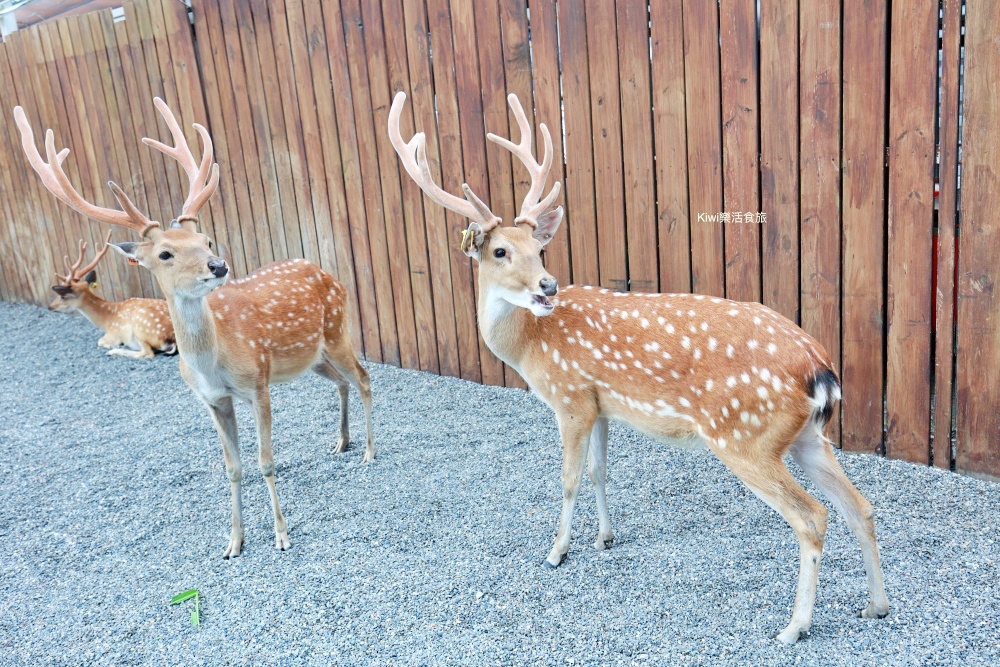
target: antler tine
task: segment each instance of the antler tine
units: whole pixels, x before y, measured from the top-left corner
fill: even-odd
[[[168,126],[175,145],[171,147],[156,140],[146,137],[142,139],[144,144],[161,152],[177,161],[188,175],[189,191],[178,219],[185,218],[194,219],[200,209],[214,193],[218,183],[218,165],[213,165],[214,146],[207,129],[198,123],[192,124],[202,139],[203,151],[201,162],[197,163],[181,127],[169,106],[160,97],[154,97],[154,104]]]
[[[109,231],[105,239],[102,249],[97,253],[92,261],[88,265],[81,269],[75,274],[78,279],[87,275],[90,271],[94,269],[106,254],[110,247],[109,243],[110,243],[111,232]]]
[[[532,149],[531,126],[516,95],[511,92],[507,99],[520,131],[520,140],[518,144],[492,133],[486,134],[489,140],[508,150],[519,159],[526,168],[531,178],[531,185],[523,200],[519,216],[515,220],[515,224],[525,223],[537,227],[536,219],[553,203],[561,188],[561,183],[556,182],[550,192],[543,200],[539,200],[552,166],[553,152],[551,137],[545,123],[539,124],[545,149],[542,164],[538,163],[534,157]]]
[[[41,156],[35,144],[33,132],[22,107],[18,106],[14,110],[14,117],[22,138],[22,147],[30,164],[39,176],[44,186],[55,196],[75,211],[95,220],[128,228],[145,235],[158,224],[150,220],[133,205],[128,212],[96,206],[86,201],[72,185],[61,166],[69,152],[68,148],[56,152],[54,144],[54,135],[51,129],[46,131],[45,143],[47,163]]]
[[[83,260],[87,244],[84,240],[80,239],[78,243],[78,257],[75,263],[71,264],[68,256],[64,256],[64,265],[67,270],[66,275],[55,274],[58,279],[67,285],[76,280],[77,270]]]
[[[439,187],[433,180],[426,154],[426,138],[423,132],[416,133],[409,142],[405,142],[400,133],[399,122],[406,95],[401,91],[396,94],[391,107],[388,120],[388,131],[391,142],[406,170],[410,176],[430,199],[443,207],[480,224],[484,231],[489,231],[501,222],[491,211],[486,204],[475,195],[467,184],[463,184],[464,199],[451,194]]]

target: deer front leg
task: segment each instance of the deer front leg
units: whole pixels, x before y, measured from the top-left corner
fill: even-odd
[[[588,473],[595,489],[596,500],[599,522],[599,532],[595,541],[595,548],[599,551],[610,548],[614,540],[606,498],[608,427],[608,420],[604,416],[597,419],[591,434],[590,441]]]
[[[274,516],[275,538],[275,546],[280,550],[285,550],[289,548],[290,544],[287,532],[287,526],[280,508],[274,480],[274,466],[271,436],[271,411],[269,390],[266,384],[257,389],[256,397],[253,402],[259,449],[258,461],[260,470],[268,487]]]
[[[544,562],[545,566],[550,569],[558,567],[565,559],[569,546],[573,514],[578,490],[582,475],[586,449],[586,441],[594,422],[594,418],[584,419],[577,415],[569,414],[560,414],[559,422],[562,445],[562,469],[563,501],[558,532],[552,549]]]
[[[112,337],[110,333],[105,333],[97,342],[98,347],[105,349],[110,349],[115,347],[119,344],[116,338]]]
[[[229,542],[223,556],[225,558],[234,558],[240,555],[244,536],[244,529],[242,519],[242,492],[241,488],[242,468],[238,444],[238,427],[231,397],[224,397],[215,404],[208,407],[222,444],[227,476],[230,482],[232,498],[232,528]]]

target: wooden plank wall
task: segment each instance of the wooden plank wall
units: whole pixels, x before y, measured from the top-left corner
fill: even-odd
[[[105,180],[116,179],[154,216],[168,221],[185,193],[182,172],[138,139],[166,134],[149,98],[164,95],[194,139],[191,122],[207,124],[214,138],[223,183],[204,222],[241,275],[280,257],[307,257],[338,277],[352,295],[351,325],[357,347],[369,360],[518,388],[522,380],[492,355],[476,332],[476,268],[456,247],[465,221],[428,202],[401,169],[384,130],[394,92],[408,92],[401,132],[426,131],[432,175],[453,193],[467,183],[507,219],[515,213],[528,184],[523,166],[485,138],[486,131],[519,139],[505,96],[516,92],[531,122],[536,148],[542,121],[552,131],[567,222],[546,252],[546,263],[562,284],[572,282],[639,291],[688,291],[763,302],[801,324],[827,347],[842,376],[845,398],[830,435],[846,449],[1000,476],[996,375],[1000,365],[1000,315],[994,293],[998,240],[989,216],[995,194],[998,100],[988,78],[1000,63],[990,36],[1000,31],[1000,17],[989,0],[945,0],[942,6],[920,0],[759,0],[731,0],[482,0],[193,0],[193,23],[180,0],[133,0],[117,23],[108,11],[44,24],[13,34],[0,49],[0,99],[5,110],[0,163],[0,299],[44,303],[51,273],[80,237],[94,244],[103,230],[58,205],[26,169],[9,109],[22,103],[38,134],[47,126],[73,151],[66,166],[86,196],[110,206]],[[104,290],[114,298],[157,292],[148,275],[109,260],[102,268]],[[964,88],[960,58],[967,47]]]

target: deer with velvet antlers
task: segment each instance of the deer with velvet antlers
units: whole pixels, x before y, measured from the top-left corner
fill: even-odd
[[[348,389],[351,384],[361,393],[368,435],[364,461],[376,456],[372,433],[372,398],[368,374],[358,361],[346,329],[346,289],[329,274],[305,260],[278,261],[232,282],[226,262],[215,254],[212,239],[198,231],[198,213],[219,186],[218,164],[213,164],[213,144],[205,127],[194,125],[203,143],[202,160],[197,162],[174,115],[160,98],[153,100],[174,138],[174,147],[145,137],[142,142],[178,161],[188,177],[189,193],[178,218],[165,230],[142,214],[115,183],[109,184],[123,211],[89,204],[73,187],[61,166],[69,150],[56,151],[51,129],[45,136],[46,162],[38,152],[31,128],[21,107],[13,110],[27,158],[48,191],[85,217],[134,230],[144,240],[111,245],[130,260],[150,270],[164,293],[175,329],[182,377],[208,408],[220,437],[232,496],[232,528],[224,558],[239,556],[244,540],[241,484],[242,472],[233,399],[243,400],[253,407],[259,448],[258,464],[269,491],[274,518],[275,546],[284,551],[289,545],[287,526],[279,505],[274,478],[269,384],[288,381],[310,370],[336,383],[340,395],[340,439],[335,451],[342,452],[348,447]]]
[[[78,259],[71,265],[68,257],[63,258],[68,272],[64,275],[55,274],[58,283],[51,288],[57,296],[48,309],[60,312],[78,311],[105,334],[98,341],[98,346],[108,350],[107,355],[118,355],[133,358],[154,358],[156,351],[173,355],[176,351],[175,336],[166,301],[162,299],[134,298],[119,302],[109,302],[93,293],[97,282],[96,267],[109,250],[110,231],[103,247],[89,264],[81,268],[87,243],[80,239]]]
[[[834,367],[821,345],[792,322],[760,304],[736,302],[702,295],[625,293],[575,285],[561,289],[544,267],[540,253],[556,232],[563,218],[563,207],[550,208],[561,190],[559,181],[541,198],[553,160],[552,140],[544,123],[538,126],[546,148],[541,165],[532,154],[531,127],[515,95],[507,97],[521,134],[519,145],[489,133],[488,139],[513,153],[528,170],[532,183],[512,226],[507,226],[464,184],[464,200],[441,189],[431,178],[423,132],[405,142],[398,124],[406,95],[398,92],[389,113],[388,133],[406,171],[432,201],[471,220],[460,248],[479,263],[478,317],[481,334],[491,351],[521,375],[534,393],[556,413],[562,444],[563,505],[555,542],[544,563],[551,569],[560,565],[568,552],[574,506],[585,463],[596,492],[599,527],[595,545],[599,551],[610,547],[614,539],[606,499],[608,420],[618,420],[656,438],[707,447],[760,498],[784,517],[798,536],[801,568],[791,621],[776,637],[787,644],[797,640],[810,628],[828,511],[799,485],[781,459],[789,453],[843,515],[861,544],[871,602],[859,615],[870,618],[884,618],[889,608],[882,580],[872,507],[845,476],[823,431],[842,392]]]

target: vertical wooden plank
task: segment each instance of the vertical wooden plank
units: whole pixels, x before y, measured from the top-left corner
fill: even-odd
[[[388,113],[392,100],[393,84],[390,80],[390,69],[399,78],[404,73],[400,63],[405,61],[405,53],[401,56],[388,54],[380,4],[375,0],[362,0],[361,15],[365,25],[364,38],[368,62],[368,82],[371,104],[376,162],[382,190],[386,245],[389,255],[387,267],[391,274],[399,361],[405,368],[422,368],[421,355],[426,359],[435,354],[432,332],[424,326],[418,338],[415,307],[420,306],[420,317],[422,324],[432,319],[428,314],[429,303],[426,285],[418,301],[414,297],[407,236],[417,234],[414,207],[418,193],[408,188],[409,197],[404,200],[397,164],[398,158],[387,134]]]
[[[721,168],[721,124],[719,22],[716,4],[693,0],[685,0],[683,4],[684,22],[685,76],[687,127],[688,174],[691,247],[692,292],[715,296],[724,296],[723,227],[719,220],[723,203]]]
[[[369,341],[368,336],[374,334],[374,347],[380,350],[377,335],[377,327],[374,314],[367,329],[363,329],[361,304],[370,305],[374,313],[374,289],[370,290],[364,299],[359,294],[359,282],[365,278],[356,276],[355,255],[352,247],[351,228],[345,189],[345,169],[343,165],[337,116],[334,106],[332,77],[330,68],[331,56],[327,42],[321,5],[311,1],[294,0],[287,5],[290,13],[301,11],[308,48],[308,68],[312,73],[312,90],[317,120],[316,139],[308,140],[310,130],[306,129],[307,144],[321,150],[321,161],[315,164],[310,156],[310,177],[318,179],[313,188],[314,194],[319,193],[325,180],[327,198],[330,207],[328,227],[320,227],[321,217],[317,218],[317,232],[326,251],[335,253],[338,279],[344,284],[348,297],[347,306],[354,347],[358,353],[364,354]]]
[[[502,9],[495,0],[476,3],[475,15],[479,70],[483,91],[482,100],[485,131],[509,138],[517,132],[516,142],[521,139],[516,120],[511,116],[508,123],[508,107],[505,92],[517,95],[526,114],[533,113],[530,84],[526,96],[523,90],[514,90],[508,81],[505,70],[509,64],[511,78],[517,77],[515,71],[524,67],[507,60],[511,52],[520,54],[522,49],[506,44],[501,26],[501,15],[509,19],[508,13],[513,13],[509,7]],[[488,191],[478,193],[489,203],[490,210],[506,224],[511,224],[519,211],[521,199],[531,185],[527,173],[520,161],[504,148],[488,142],[485,153]],[[509,387],[526,386],[520,376],[510,368],[503,366],[503,383]],[[520,60],[520,55],[513,55],[514,60]],[[521,84],[525,78],[522,71]]]
[[[618,63],[620,74],[621,143],[622,147],[629,291],[659,292],[657,229],[655,215],[656,193],[654,187],[654,141],[652,123],[651,77],[649,12],[647,0],[620,0],[617,4],[618,44]]]
[[[372,252],[369,239],[368,228],[373,222],[367,219],[366,194],[362,184],[361,162],[358,133],[355,122],[354,94],[349,66],[344,21],[338,1],[323,5],[328,57],[340,144],[345,189],[347,201],[355,270],[358,283],[358,296],[361,309],[361,321],[367,359],[375,361],[383,361],[380,318],[382,312],[378,304],[373,258],[380,256]]]
[[[764,304],[796,322],[800,321],[799,304],[799,114],[798,81],[799,69],[798,0],[761,0],[760,48],[761,211],[767,217],[762,229],[762,295]]]
[[[438,349],[439,373],[454,377],[461,376],[455,320],[454,286],[452,281],[451,258],[452,250],[448,227],[444,209],[436,204],[420,199],[427,239],[428,275],[431,281]],[[432,177],[437,184],[442,182],[439,168],[441,163],[435,131],[436,115],[430,57],[429,25],[423,0],[403,0],[404,19],[402,23],[406,39],[409,68],[409,85],[408,108],[412,112],[413,124],[428,136],[426,147]],[[410,122],[410,115],[404,112],[402,122]],[[400,171],[400,177],[404,182],[410,178]],[[404,126],[404,133],[415,128]]]
[[[35,135],[36,145],[40,146],[44,136],[44,128],[56,129],[57,116],[51,107],[51,101],[47,93],[51,79],[43,84],[43,75],[38,64],[42,59],[37,28],[17,31],[7,43],[14,45],[11,69],[19,74],[14,79],[15,85],[21,85],[17,90],[17,98],[24,108],[33,128],[37,128]],[[40,260],[47,270],[62,266],[62,256],[70,254],[64,231],[67,219],[77,214],[65,212],[62,206],[43,186],[37,176],[26,174],[40,206],[41,219],[36,221],[35,227],[41,227],[44,233],[35,233],[28,239],[33,247],[36,260]],[[35,292],[43,295],[48,286],[33,278]],[[69,174],[70,160],[77,157],[71,153],[63,164]],[[29,246],[22,239],[22,250]],[[29,267],[25,275],[33,276]],[[79,218],[73,222],[79,225]],[[47,274],[44,281],[50,280]]]
[[[1000,227],[996,222],[1000,184],[996,168],[1000,161],[1000,91],[995,76],[1000,69],[1000,49],[995,38],[1000,32],[1000,4],[983,0],[970,0],[966,5],[965,120],[963,135],[962,194],[962,214],[960,226],[957,381],[958,385],[957,422],[958,444],[955,466],[961,472],[1000,477],[1000,387],[996,380],[1000,375],[1000,300],[997,287],[997,268],[1000,264]]]
[[[840,7],[818,0],[801,0],[800,5],[800,171],[801,259],[801,326],[824,346],[838,371],[840,364],[840,258],[841,242],[840,219]],[[828,429],[828,437],[839,444],[839,407]]]
[[[97,59],[98,50],[88,24],[87,14],[72,17],[68,21],[80,64],[80,77],[79,84],[84,90],[87,109],[91,110],[91,119],[94,109],[101,109],[99,120],[89,122],[106,137],[109,129],[113,131],[113,126],[119,122],[104,96],[100,73],[102,68]],[[106,194],[109,189],[106,184],[109,178],[119,179],[121,173],[117,166],[114,142],[95,138],[98,144],[95,148],[96,161],[94,171],[98,184],[95,190],[95,197],[100,193],[108,206],[118,207],[112,195]],[[126,284],[130,274],[135,275],[127,263],[113,257],[102,265],[104,279],[101,290],[104,297],[119,300],[138,295],[130,292]],[[103,224],[91,224],[93,243],[87,251],[96,254],[111,226]]]
[[[455,78],[458,95],[459,120],[462,140],[462,152],[465,180],[474,191],[488,198],[489,188],[485,150],[485,132],[481,91],[483,87],[480,81],[479,60],[476,56],[478,39],[472,7],[465,3],[452,0],[451,7],[455,61]],[[480,363],[483,383],[491,385],[503,385],[503,365],[487,348],[479,335]]]
[[[251,107],[255,121],[258,151],[265,190],[269,195],[269,205],[272,240],[276,259],[302,256],[301,233],[299,227],[299,216],[291,171],[291,158],[284,125],[283,96],[278,79],[275,49],[271,32],[269,11],[265,0],[237,3],[237,16],[241,28],[240,35],[244,43],[244,54]]]
[[[889,135],[888,228],[887,362],[886,395],[888,424],[886,456],[924,463],[929,463],[930,406],[930,344],[933,211],[938,12],[937,4],[908,0],[894,0],[891,13]]]
[[[165,125],[152,103],[152,98],[157,95],[169,103],[176,104],[173,83],[169,76],[163,76],[160,69],[149,2],[134,1],[125,5],[127,28],[132,38],[132,42],[142,54],[141,66],[137,66],[137,80],[141,89],[147,96],[142,99],[150,100],[144,106],[147,110],[147,131],[153,131],[158,133],[146,136],[160,136],[165,130]],[[168,222],[175,214],[177,202],[183,202],[186,196],[175,161],[155,150],[152,159],[154,171],[159,184],[160,203],[162,214],[161,221]]]
[[[661,292],[689,292],[691,288],[690,220],[688,206],[688,186],[686,132],[684,42],[684,21],[682,4],[669,0],[652,0],[650,7],[652,54],[652,100],[656,163],[656,215],[659,252],[659,283]]]
[[[21,147],[19,133],[11,115],[4,115],[4,123],[0,124],[0,138],[8,148],[5,159],[10,168],[4,170],[0,177],[10,196],[5,198],[5,206],[11,206],[12,214],[4,223],[10,247],[15,251],[4,265],[10,269],[12,284],[19,300],[41,303],[47,296],[39,281],[30,279],[31,267],[44,266],[46,270],[45,277],[49,276],[48,270],[52,265],[52,253],[36,254],[34,239],[38,237],[47,239],[47,212],[38,196],[48,194],[37,182],[37,178],[28,166]],[[34,123],[38,116],[29,106],[22,82],[17,80],[25,71],[17,66],[19,57],[13,36],[0,46],[0,97],[6,110],[19,104],[23,106],[29,119]]]
[[[137,206],[152,219],[161,220],[148,148],[141,144],[142,112],[138,105],[145,103],[130,95],[130,87],[134,89],[134,71],[131,59],[124,61],[122,54],[128,54],[129,46],[124,22],[116,23],[109,12],[100,13],[101,29],[104,39],[109,70],[109,76],[120,111],[121,136],[124,152],[127,158],[126,171],[119,173],[119,184]],[[150,297],[160,295],[155,280],[149,272],[139,267],[130,267],[126,264],[126,268],[140,285],[139,295]],[[112,242],[134,240],[134,234],[128,230],[121,229],[112,231]]]
[[[323,147],[319,128],[310,59],[311,36],[307,32],[302,0],[279,0],[271,4],[273,16],[282,18],[271,21],[276,43],[280,42],[279,33],[284,31],[287,36],[288,60],[279,59],[280,79],[288,78],[291,87],[286,95],[294,100],[294,105],[287,109],[285,116],[290,145],[295,147],[296,158],[292,163],[293,175],[301,201],[298,210],[307,212],[309,220],[301,219],[303,245],[306,256],[339,278],[340,268],[332,232],[331,207],[324,178]]]
[[[845,450],[874,452],[879,448],[883,426],[884,344],[883,309],[884,248],[884,170],[886,39],[887,14],[885,5],[857,0],[845,0],[844,10],[843,141],[842,155],[843,175],[843,315],[842,337],[843,363],[841,378],[843,387],[842,445]]]
[[[537,126],[544,123],[551,133],[554,156],[548,187],[558,181],[562,181],[562,193],[556,203],[566,207],[568,188],[565,178],[562,101],[558,26],[555,2],[545,2],[532,4],[530,19],[530,49],[535,105],[536,138],[541,136]],[[562,227],[546,247],[544,255],[545,266],[561,285],[568,285],[572,279],[569,250],[570,228],[574,222],[565,214]],[[523,42],[513,42],[509,37],[507,43],[511,55],[507,57],[507,68],[511,68],[513,60],[521,63],[527,50]],[[505,0],[504,6],[512,5],[511,0]],[[519,30],[518,41],[522,37]]]
[[[184,120],[181,124],[188,142],[197,157],[201,143],[193,124],[198,123],[208,127],[209,119],[205,104],[200,72],[194,46],[194,34],[185,3],[174,0],[160,0],[159,10],[162,14],[164,33],[158,43],[158,49],[167,55],[167,61],[176,89],[178,112]],[[199,214],[199,226],[202,231],[212,236],[218,246],[225,250],[229,248],[229,239],[223,216],[222,194],[217,192]]]
[[[284,220],[283,199],[279,182],[277,159],[278,150],[274,145],[275,133],[272,127],[272,116],[281,112],[277,106],[272,107],[265,80],[265,67],[268,72],[268,79],[273,81],[268,64],[272,62],[269,32],[266,27],[258,30],[256,22],[266,22],[266,17],[252,11],[249,2],[235,1],[227,4],[236,12],[228,15],[234,22],[228,26],[224,22],[228,39],[239,41],[243,52],[242,69],[245,97],[237,94],[237,109],[242,111],[250,126],[244,136],[244,150],[248,167],[259,174],[265,207],[268,229],[274,261],[289,257],[289,247]],[[284,201],[292,211],[295,202]]]
[[[138,158],[138,169],[133,170],[129,183],[119,184],[125,192],[135,194],[136,200],[144,202],[145,210],[151,219],[162,221],[165,217],[160,209],[159,185],[165,186],[156,176],[153,168],[154,152],[140,143],[142,137],[162,138],[157,132],[155,123],[147,129],[147,119],[154,120],[148,113],[153,107],[148,92],[139,89],[139,72],[145,71],[140,48],[135,45],[136,35],[134,23],[130,24],[126,12],[126,20],[113,24],[122,69],[120,81],[125,90],[125,97],[129,105],[129,117],[131,121],[131,135],[128,140],[135,148],[135,154]]]
[[[365,47],[363,30],[364,22],[358,0],[341,0],[342,20],[341,26],[344,33],[352,94],[354,122],[360,159],[368,234],[376,289],[376,300],[383,361],[399,366],[401,352],[397,335],[392,279],[382,186],[378,166],[378,150],[372,116],[367,52]]]
[[[740,301],[761,301],[760,236],[759,159],[758,57],[757,52],[756,2],[752,0],[721,0],[720,7],[722,99],[723,171],[724,211],[730,215],[729,222],[724,228],[726,292],[728,298]]]
[[[247,179],[239,175],[246,173],[243,166],[243,156],[228,63],[228,51],[222,35],[221,12],[218,0],[199,0],[194,13],[201,76],[206,98],[206,109],[211,128],[216,160],[220,168],[220,192],[229,243],[228,251],[242,276],[261,266],[257,248],[256,232]]]
[[[95,92],[98,104],[102,104],[106,112],[106,122],[109,129],[111,138],[108,144],[111,150],[109,170],[102,180],[112,179],[119,183],[131,175],[125,148],[126,142],[122,132],[123,120],[111,74],[112,69],[108,57],[108,49],[101,23],[102,13],[110,16],[110,12],[93,12],[80,17],[83,31],[89,31],[97,66],[95,73],[98,78]],[[119,280],[124,298],[139,296],[143,293],[142,288],[141,274],[125,262],[117,258],[108,258],[102,268],[107,272],[113,272]],[[108,226],[108,230],[116,240],[128,240],[124,230]]]
[[[955,365],[954,354],[956,238],[958,180],[957,176],[961,23],[962,15],[961,0],[943,0],[943,23],[939,144],[939,173],[940,191],[937,222],[936,255],[935,315],[932,330],[935,335],[932,452],[933,464],[939,468],[950,469],[953,461],[952,454],[953,381]]]
[[[572,261],[572,281],[578,284],[597,285],[601,282],[598,266],[597,225],[594,182],[593,142],[591,136],[590,85],[586,10],[583,0],[560,0],[558,14],[565,121],[566,187],[563,198],[566,203],[566,223]]]
[[[124,5],[126,20],[119,24],[127,35],[127,55],[123,55],[123,61],[127,58],[131,64],[126,74],[132,76],[130,92],[134,101],[133,108],[138,111],[140,118],[137,136],[163,139],[166,128],[152,103],[152,98],[160,92],[149,87],[151,79],[157,80],[155,86],[160,87],[158,69],[154,63],[147,63],[147,49],[152,48],[143,38],[139,16],[140,10],[133,1]],[[144,147],[140,152],[146,156],[142,177],[146,185],[147,196],[152,215],[159,221],[169,221],[175,214],[170,205],[171,201],[181,201],[176,182],[171,186],[168,177],[168,158],[159,152]]]
[[[73,86],[70,93],[64,97],[62,87],[68,81],[77,81],[76,63],[65,54],[66,46],[59,31],[66,28],[65,21],[37,25],[22,33],[24,39],[22,43],[25,62],[25,71],[30,73],[30,88],[34,98],[32,105],[40,117],[41,122],[35,139],[40,144],[44,135],[43,127],[51,127],[57,133],[57,143],[72,149],[64,164],[67,173],[75,174],[75,185],[85,193],[92,182],[87,179],[90,171],[86,166],[88,139],[79,127],[78,116],[74,113],[80,92],[78,86]],[[40,192],[52,207],[52,226],[49,230],[49,241],[56,267],[62,268],[66,257],[72,259],[76,256],[78,240],[92,242],[90,226],[86,218],[67,208],[43,188]],[[66,72],[72,68],[72,79]]]
[[[265,117],[259,104],[261,96],[253,94],[261,88],[256,82],[254,72],[259,68],[246,66],[253,56],[245,51],[256,42],[237,15],[234,0],[220,0],[218,4],[221,29],[218,39],[227,63],[235,117],[234,129],[237,134],[231,141],[232,147],[242,150],[243,168],[234,173],[234,179],[246,180],[249,195],[250,213],[248,219],[253,220],[253,234],[256,244],[258,265],[266,265],[282,257],[283,241],[279,238],[284,233],[279,227],[280,206],[274,181],[267,176],[268,169],[273,177],[273,164],[269,151],[257,145],[265,130]]]
[[[588,49],[590,77],[590,99],[594,156],[594,171],[597,229],[597,242],[600,248],[599,259],[600,285],[617,290],[629,290],[626,248],[627,231],[625,212],[622,152],[622,140],[618,53],[617,23],[613,4],[598,0],[588,0],[586,4],[588,40],[589,44],[600,44],[600,48]]]
[[[302,109],[299,100],[299,84],[311,82],[308,68],[301,80],[297,79],[293,62],[292,39],[284,0],[268,0],[266,8],[269,18],[275,65],[275,83],[280,93],[284,128],[278,126],[275,143],[278,153],[276,160],[285,178],[279,181],[283,188],[282,200],[295,199],[295,219],[288,219],[292,211],[283,207],[283,216],[290,246],[289,251],[297,250],[297,255],[319,264],[320,259],[315,220],[315,213],[312,206],[311,183],[308,177],[307,151],[303,138],[304,126],[315,113],[315,109]],[[281,154],[279,144],[284,146],[286,155]],[[311,88],[307,85],[308,94],[311,98]],[[278,141],[277,134],[282,134],[282,141]]]

